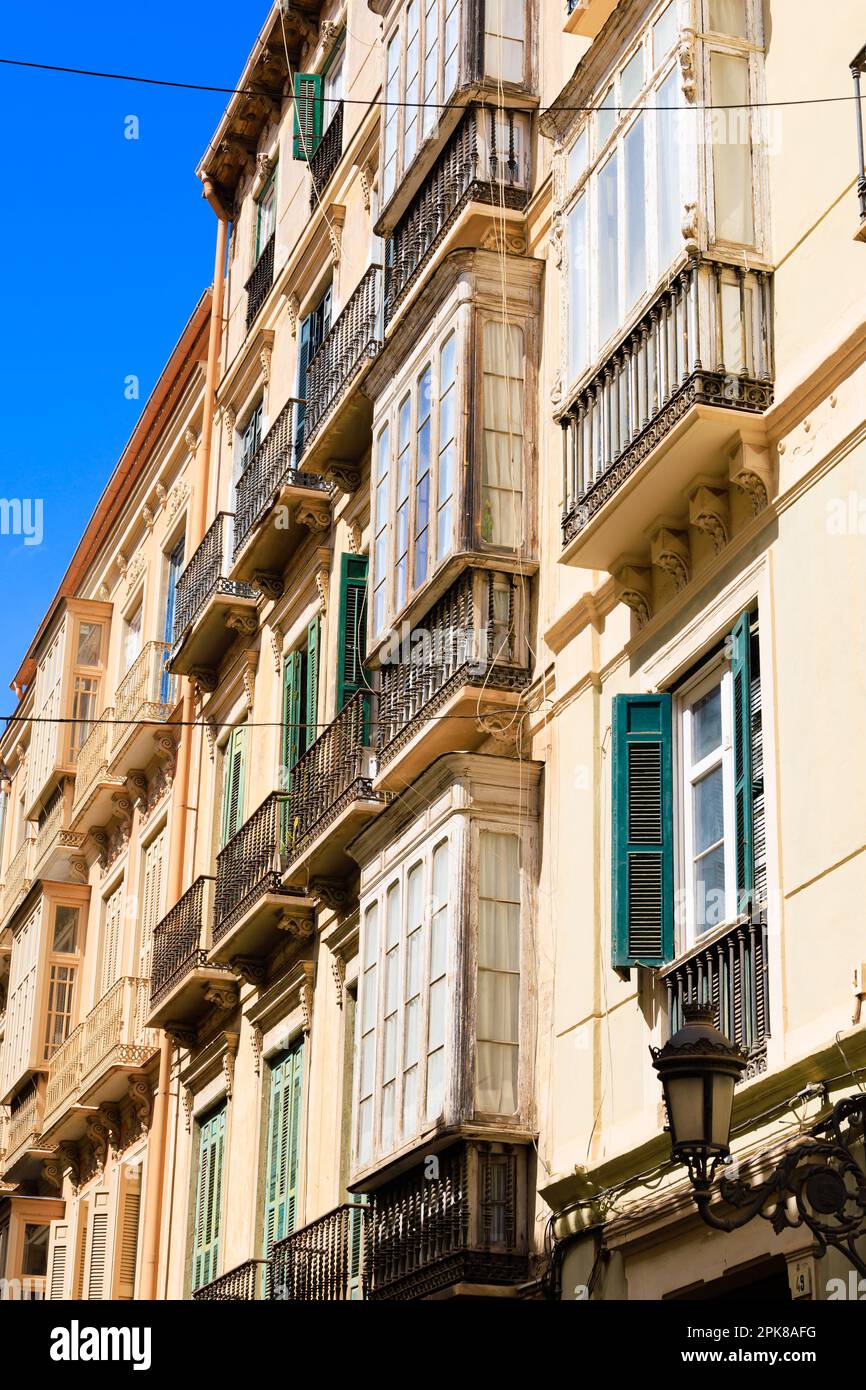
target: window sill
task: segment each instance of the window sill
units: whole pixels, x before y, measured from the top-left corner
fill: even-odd
[[[728,920],[702,935],[699,939],[686,949],[674,956],[672,960],[661,967],[658,973],[660,979],[664,979],[712,946],[736,928],[751,925],[752,918],[747,914],[740,914],[732,919]]]

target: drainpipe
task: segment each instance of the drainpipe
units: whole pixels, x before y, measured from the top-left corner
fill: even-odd
[[[194,466],[191,515],[188,529],[191,554],[200,545],[206,531],[211,449],[222,332],[228,215],[212,182],[205,178],[203,195],[217,214],[218,221],[201,436]],[[173,1049],[172,1039],[164,1031],[161,1035],[159,1073],[148,1140],[148,1162],[139,1299],[147,1301],[157,1298],[160,1235]],[[173,904],[183,895],[185,879],[184,865],[189,799],[189,783],[195,712],[193,684],[188,678],[183,683],[180,738],[173,789],[167,900]]]

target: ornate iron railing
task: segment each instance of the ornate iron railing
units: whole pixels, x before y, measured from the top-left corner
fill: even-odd
[[[54,1054],[51,1059],[46,1089],[45,1112],[45,1125],[47,1129],[54,1115],[77,1090],[81,1074],[82,1045],[84,1036],[84,1025],[80,1024],[67,1038]]]
[[[115,715],[115,711],[113,707],[106,709],[93,725],[80,748],[77,759],[73,799],[73,814],[100,777],[107,776]]]
[[[263,1259],[250,1259],[243,1264],[194,1291],[191,1298],[195,1301],[256,1301],[266,1298],[268,1278],[268,1262]]]
[[[149,1001],[149,980],[145,978],[124,977],[116,981],[96,1005],[84,1022],[81,1046],[81,1067],[80,1084],[84,1084],[97,1072],[111,1065],[143,1065],[158,1048],[158,1031],[144,1027]],[[49,1067],[49,1080],[53,1068]]]
[[[169,643],[154,640],[145,645],[116,689],[115,716],[118,722],[114,731],[113,751],[124,742],[131,728],[141,722],[162,722],[167,718],[175,700],[177,677],[171,677],[166,691],[163,687],[165,676],[165,661],[169,651]],[[167,694],[167,700],[161,697]]]
[[[370,771],[370,697],[367,691],[358,691],[347,703],[331,723],[302,756],[291,771],[290,803],[287,836],[291,858],[296,857],[311,840],[355,798],[372,796],[372,779]]]
[[[2,901],[2,920],[6,919],[30,885],[31,868],[35,837],[29,834],[8,864],[4,878]]]
[[[272,1250],[269,1280],[269,1298],[290,1301],[342,1301],[362,1298],[364,1220],[367,1207],[359,1204],[345,1204],[276,1243]]]
[[[300,472],[294,465],[295,449],[295,432],[293,426],[294,407],[302,403],[291,397],[286,403],[237,480],[234,540],[234,559],[238,556],[251,530],[274,504],[281,486],[295,486],[328,492],[331,487],[323,476],[317,474]]]
[[[216,517],[177,582],[173,635],[173,642],[175,646],[212,595],[219,594],[231,597],[253,597],[253,592],[248,584],[228,579],[232,563],[234,515],[222,511]]]
[[[772,273],[695,259],[675,274],[635,326],[623,338],[576,397],[561,419],[564,431],[563,493],[564,497],[563,536],[568,543],[593,517],[693,404],[717,406],[755,413],[764,411],[773,403],[773,359]]]
[[[766,1050],[770,1027],[766,920],[754,920],[737,924],[705,945],[700,944],[672,967],[663,972],[668,1002],[670,1034],[682,1027],[684,1004],[709,1001],[717,1008],[719,1031],[748,1051],[750,1059],[745,1076],[750,1077],[766,1070]]]
[[[364,360],[377,354],[382,344],[381,312],[382,266],[370,265],[342,311],[329,330],[308,366],[306,381],[306,408],[304,424],[304,450],[308,447],[318,429],[342,394],[347,383]]]
[[[264,247],[254,268],[245,285],[247,296],[246,319],[246,328],[248,332],[267,297],[273,283],[275,251],[275,232]]]
[[[419,1165],[371,1195],[366,1224],[365,1271],[365,1296],[370,1300],[421,1298],[456,1282],[511,1283],[525,1279],[527,1268],[526,1239],[520,1211],[520,1190],[526,1179],[525,1152],[517,1146],[494,1151],[492,1144],[460,1143],[438,1155],[438,1176],[429,1177],[425,1165]]]
[[[312,180],[310,200],[310,211],[315,212],[320,197],[336,169],[342,153],[344,104],[340,100],[316,150],[308,161]]]
[[[211,904],[211,890],[216,878],[212,876],[199,876],[155,928],[153,935],[150,984],[150,1002],[152,1007],[168,994],[177,982],[197,966],[207,964],[207,926]]]
[[[218,854],[213,935],[214,944],[218,943],[250,905],[265,893],[280,891],[285,858],[284,832],[285,810],[289,799],[287,793],[271,793]]]
[[[386,765],[462,684],[482,681],[487,689],[520,689],[530,680],[520,642],[516,615],[519,581],[515,576],[477,569],[464,571],[409,636],[407,661],[381,666],[379,673],[377,733],[377,748],[380,767]]]
[[[5,1161],[7,1167],[16,1154],[31,1138],[39,1133],[40,1128],[38,1108],[39,1097],[36,1085],[31,1080],[10,1107],[7,1131],[7,1147]]]
[[[463,206],[470,200],[523,211],[529,197],[528,116],[523,112],[489,107],[468,109],[421,189],[415,196],[387,242],[384,317],[387,325],[429,257]]]
[[[45,809],[44,816],[37,830],[33,855],[33,864],[34,870],[38,867],[44,855],[56,838],[64,823],[65,801],[63,785],[57,787],[51,795]]]

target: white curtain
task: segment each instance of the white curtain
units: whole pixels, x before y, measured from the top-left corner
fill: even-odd
[[[711,81],[712,99],[717,109],[712,114],[716,231],[716,239],[750,246],[754,243],[752,156],[750,131],[748,59],[715,51],[711,56]]]
[[[518,1062],[520,970],[520,922],[519,841],[514,835],[483,832],[481,836],[477,997],[476,1107],[482,1113],[515,1114],[518,1108]]]

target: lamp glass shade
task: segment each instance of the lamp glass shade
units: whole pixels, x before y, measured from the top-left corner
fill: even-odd
[[[702,1145],[706,1141],[704,1115],[704,1081],[701,1075],[681,1074],[667,1078],[666,1086],[668,1111],[673,1147]]]

